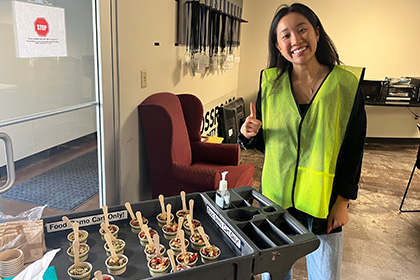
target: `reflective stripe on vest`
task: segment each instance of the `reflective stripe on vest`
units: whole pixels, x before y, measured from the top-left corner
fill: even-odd
[[[363,69],[358,67],[340,66],[335,66],[324,81],[312,101],[303,119],[300,114],[297,104],[291,90],[289,75],[287,71],[278,79],[278,72],[277,68],[264,69],[261,85],[261,98],[263,130],[265,143],[265,157],[262,178],[263,194],[286,209],[292,206],[306,213],[318,218],[326,218],[329,213],[329,207],[338,156],[344,139]]]

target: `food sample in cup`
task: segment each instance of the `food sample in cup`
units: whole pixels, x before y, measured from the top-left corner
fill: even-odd
[[[177,256],[176,259],[177,263],[179,264],[183,264],[187,265],[191,267],[195,266],[196,263],[198,258],[198,254],[197,253],[187,252],[184,254],[182,253]]]
[[[139,223],[138,219],[133,219],[135,220],[131,220],[130,223],[131,231],[134,233],[139,233],[141,231],[141,227]],[[144,217],[142,217],[142,220],[143,224],[148,225],[148,219]]]
[[[86,262],[82,262],[76,267],[74,263],[72,266],[71,265],[67,271],[68,275],[69,275],[70,279],[75,280],[90,279],[91,274],[92,270],[92,266],[90,263]]]
[[[119,227],[117,225],[113,225],[111,223],[108,227],[108,228],[112,235],[116,238],[118,237]],[[100,232],[102,240],[106,240],[104,238],[105,232],[101,227],[99,231]]]
[[[175,255],[179,255],[177,254],[181,253],[181,242],[180,238],[173,238],[175,239],[171,239],[169,243],[170,248],[174,251]],[[189,244],[189,242],[186,238],[184,241],[185,245],[185,248],[188,248]]]
[[[187,216],[190,212],[189,210],[181,210],[183,209],[179,210],[176,212],[176,216],[179,218],[180,217],[186,218]]]
[[[83,230],[79,230],[78,234],[79,236],[79,242],[80,244],[84,244],[87,243],[87,239],[89,234],[88,233],[87,231]],[[67,236],[67,238],[70,244],[70,246],[72,246],[74,239],[74,233],[72,230]]]
[[[165,224],[162,228],[163,234],[164,232],[164,237],[168,240],[170,240],[174,238],[177,234],[177,232],[178,224],[175,222],[173,222],[168,225],[169,224]]]
[[[107,268],[108,273],[112,274],[113,275],[119,275],[125,272],[128,263],[128,259],[125,255],[119,254],[115,257],[110,256],[106,259],[105,263]]]
[[[114,279],[111,275],[103,274],[102,277],[102,279],[97,279],[96,277],[91,280],[114,280]]]
[[[156,257],[154,257],[148,261],[148,266],[150,274],[152,277],[161,275],[166,274],[169,270],[170,265],[170,261],[168,257],[159,256],[161,257],[154,256]]]
[[[156,250],[155,245],[147,244],[145,247],[144,252],[146,255],[147,260],[153,259],[151,258],[156,254]],[[164,245],[160,244],[159,244],[161,256],[162,255],[165,253],[166,249]]]
[[[214,245],[210,245],[212,246],[205,246],[201,248],[199,252],[200,252],[202,262],[205,263],[207,263],[215,261],[218,259],[221,253],[221,250],[217,247]]]
[[[178,264],[176,267],[176,271],[180,271],[188,269],[192,268],[191,267],[187,265],[183,264]],[[173,270],[172,272],[174,272]]]
[[[189,225],[188,220],[186,221],[184,221],[183,226],[184,231],[189,235],[191,234],[190,226]],[[201,222],[195,219],[190,220],[192,221],[193,225],[195,230],[197,230],[198,227],[202,225]]]
[[[79,259],[81,262],[85,261],[88,257],[88,255],[90,248],[87,244],[80,244],[79,249]],[[67,249],[67,253],[71,262],[74,262],[74,250],[73,246],[71,246]]]
[[[201,234],[197,232],[196,232],[190,236],[190,240],[192,245],[192,248],[196,250],[200,250],[201,248],[205,246],[205,242]],[[206,237],[208,241],[209,239],[209,237],[206,233]]]
[[[112,241],[112,246],[113,246],[116,253],[117,254],[122,254],[124,253],[124,249],[126,244],[124,240],[120,239],[116,239],[118,240]],[[109,249],[108,243],[105,243],[104,246],[105,252],[106,250],[106,255],[109,256],[111,255],[111,253]]]
[[[141,245],[144,246],[148,244],[149,242],[146,235],[144,231],[141,231],[138,235],[139,240]],[[149,227],[149,233],[151,238],[153,239],[153,236],[158,233],[153,229]]]
[[[161,213],[156,216],[156,218],[160,227],[163,227],[167,222],[167,213],[165,212],[166,213]],[[171,212],[170,217],[170,222],[172,222],[174,218],[174,216]]]

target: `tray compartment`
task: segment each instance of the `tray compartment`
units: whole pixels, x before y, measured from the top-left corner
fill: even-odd
[[[253,224],[255,223],[248,223],[243,225],[239,225],[239,227],[243,232],[258,248],[259,249],[267,249],[272,248],[276,246],[276,244],[263,233],[258,227]]]

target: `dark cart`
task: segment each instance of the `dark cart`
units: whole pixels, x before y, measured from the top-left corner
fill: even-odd
[[[231,208],[222,211],[215,203],[215,192],[187,194],[187,200],[194,199],[194,218],[201,221],[206,233],[210,238],[210,243],[220,248],[222,253],[218,261],[204,265],[199,259],[195,268],[152,278],[157,279],[191,279],[195,277],[200,280],[227,279],[241,280],[252,279],[253,275],[263,272],[271,272],[273,279],[283,279],[295,261],[301,257],[315,250],[319,245],[319,240],[292,217],[286,211],[263,196],[250,187],[245,187],[231,190]],[[131,231],[129,224],[130,218],[124,206],[109,207],[110,223],[120,226],[118,237],[126,242],[124,254],[129,258],[126,272],[118,276],[114,276],[115,279],[152,279],[147,268],[147,261],[137,235]],[[75,213],[67,215],[70,220],[78,220],[81,225],[81,229],[88,231],[89,235],[87,242],[90,247],[88,262],[93,265],[93,271],[100,270],[106,273],[105,259],[107,258],[99,232],[99,225],[103,220],[102,209]],[[59,279],[68,279],[67,270],[71,263],[66,253],[69,244],[66,236],[70,231],[61,220],[62,216],[44,218],[46,242],[48,249],[61,248],[51,264],[55,266]],[[162,230],[158,225],[156,217],[161,211],[158,199],[132,204],[133,211],[141,211],[142,215],[149,220],[149,226],[156,230],[160,236],[161,244],[168,248],[168,240],[164,239]],[[183,207],[179,196],[165,198],[165,204],[172,204],[172,214]],[[189,251],[198,252],[190,247]]]

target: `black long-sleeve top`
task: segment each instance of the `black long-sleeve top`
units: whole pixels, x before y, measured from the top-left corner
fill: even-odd
[[[330,204],[330,211],[334,204],[338,195],[348,199],[357,199],[358,185],[361,171],[363,154],[363,149],[365,141],[366,131],[366,115],[364,105],[364,97],[359,85],[350,117],[348,126],[343,143],[341,147],[337,161],[337,165],[334,179],[333,188]],[[264,153],[265,149],[262,126],[257,135],[249,140],[241,134],[239,135],[238,142],[243,149],[256,149]],[[327,230],[327,219],[323,219],[312,217],[313,221],[312,232],[316,234],[325,234]],[[293,207],[286,209],[304,225],[308,227],[307,220],[308,214],[302,212]],[[261,75],[260,77],[260,87],[255,105],[256,109],[256,118],[262,121],[261,104]],[[310,104],[299,104],[301,116],[303,117]],[[343,229],[339,227],[330,232],[338,232]],[[290,81],[293,93],[293,89],[292,82]]]

